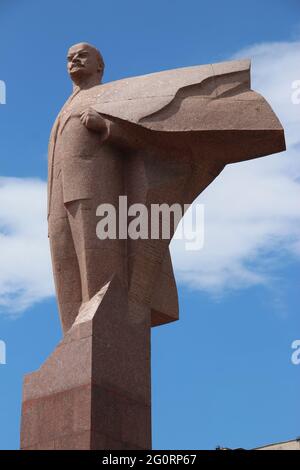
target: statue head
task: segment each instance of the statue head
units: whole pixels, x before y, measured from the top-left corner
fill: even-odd
[[[103,75],[104,69],[104,62],[103,58],[98,49],[91,45],[87,43],[80,43],[75,45],[74,45],[69,49],[67,57],[67,64],[68,72],[73,82],[77,85],[79,85],[92,79],[99,83],[100,83]]]

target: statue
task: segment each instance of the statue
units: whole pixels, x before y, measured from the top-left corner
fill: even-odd
[[[59,114],[52,131],[49,148],[48,221],[54,276],[61,320],[64,333],[68,331],[74,322],[82,305],[93,297],[115,272],[125,282],[126,263],[125,258],[128,254],[128,244],[123,240],[99,240],[96,235],[96,207],[102,203],[112,203],[116,208],[119,195],[125,194],[124,179],[124,166],[128,151],[132,153],[128,158],[133,158],[133,151],[138,151],[137,140],[138,134],[133,125],[131,130],[132,138],[132,145],[125,141],[121,149],[122,126],[119,130],[113,120],[108,120],[95,110],[102,101],[99,97],[108,87],[100,84],[105,64],[99,52],[88,44],[77,44],[70,49],[68,55],[68,70],[74,85],[73,93]],[[160,324],[177,318],[178,312],[176,287],[169,253],[167,249],[163,266],[164,272],[168,277],[166,286],[165,274],[161,274],[157,282],[158,290],[152,297],[152,325]],[[166,307],[162,306],[160,297],[164,297],[166,288],[172,296],[172,305]]]
[[[280,123],[265,99],[250,89],[250,62],[246,60],[178,69],[101,84],[104,62],[99,50],[86,43],[80,43],[70,48],[68,54],[68,70],[73,83],[73,93],[62,108],[52,130],[49,147],[48,214],[50,244],[57,297],[64,338],[58,347],[39,370],[25,377],[22,418],[21,447],[28,449],[151,449],[150,327],[178,320],[177,292],[169,250],[169,244],[176,228],[176,221],[172,226],[169,238],[131,240],[125,237],[98,239],[96,231],[98,205],[109,203],[118,208],[120,195],[127,195],[128,204],[140,203],[149,208],[154,204],[190,204],[220,173],[226,165],[279,152],[285,149],[284,132]]]

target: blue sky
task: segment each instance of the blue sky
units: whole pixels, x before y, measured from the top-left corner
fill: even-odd
[[[45,182],[47,174],[47,145],[50,129],[56,114],[72,89],[65,68],[66,51],[74,42],[89,41],[99,47],[106,61],[105,81],[177,67],[222,61],[237,55],[253,58],[253,87],[263,93],[277,112],[287,131],[288,153],[228,168],[202,196],[207,216],[206,246],[199,257],[187,258],[179,246],[173,245],[172,250],[179,290],[181,320],[175,324],[155,329],[152,336],[153,417],[153,446],[157,449],[212,449],[218,445],[250,448],[271,442],[290,439],[300,435],[299,406],[300,367],[291,363],[291,343],[300,336],[299,297],[300,222],[299,107],[290,103],[292,81],[300,79],[300,6],[298,0],[237,1],[155,0],[144,2],[134,0],[102,2],[94,0],[76,1],[0,0],[0,77],[7,85],[7,105],[0,105],[0,338],[7,344],[7,365],[0,365],[0,449],[18,449],[22,378],[25,373],[37,369],[56,346],[61,334],[51,280],[45,221]]]

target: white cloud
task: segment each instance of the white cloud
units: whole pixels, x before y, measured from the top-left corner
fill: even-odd
[[[279,274],[279,266],[290,257],[300,256],[300,106],[292,103],[292,83],[300,78],[299,66],[300,60],[300,41],[291,43],[279,43],[261,44],[239,52],[235,57],[252,57],[252,87],[267,99],[280,119],[286,132],[287,152],[239,164],[228,166],[215,182],[198,198],[197,202],[205,204],[206,216],[204,249],[200,252],[185,252],[183,243],[179,241],[172,241],[172,254],[178,281],[196,289],[207,291],[211,293],[222,293],[227,290],[244,288],[255,285],[269,285]]]
[[[0,177],[0,306],[0,310],[14,315],[53,294],[53,287],[47,233],[47,225],[45,220],[46,206],[46,184],[40,180],[34,179],[4,178]]]

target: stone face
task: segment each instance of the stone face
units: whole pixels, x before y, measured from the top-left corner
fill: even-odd
[[[250,62],[246,60],[177,69],[101,84],[103,61],[98,51],[89,45],[83,43],[70,48],[68,55],[68,69],[74,85],[73,93],[63,107],[52,129],[49,145],[48,216],[51,254],[58,303],[64,338],[40,370],[25,377],[24,388],[21,442],[25,449],[55,448],[122,449],[151,448],[150,327],[178,320],[178,297],[168,245],[177,227],[174,222],[166,239],[98,239],[96,232],[97,220],[96,211],[99,204],[111,204],[118,212],[120,195],[126,195],[128,207],[139,202],[150,211],[153,204],[188,205],[219,175],[226,165],[279,152],[285,149],[284,130],[267,102],[250,88]]]

